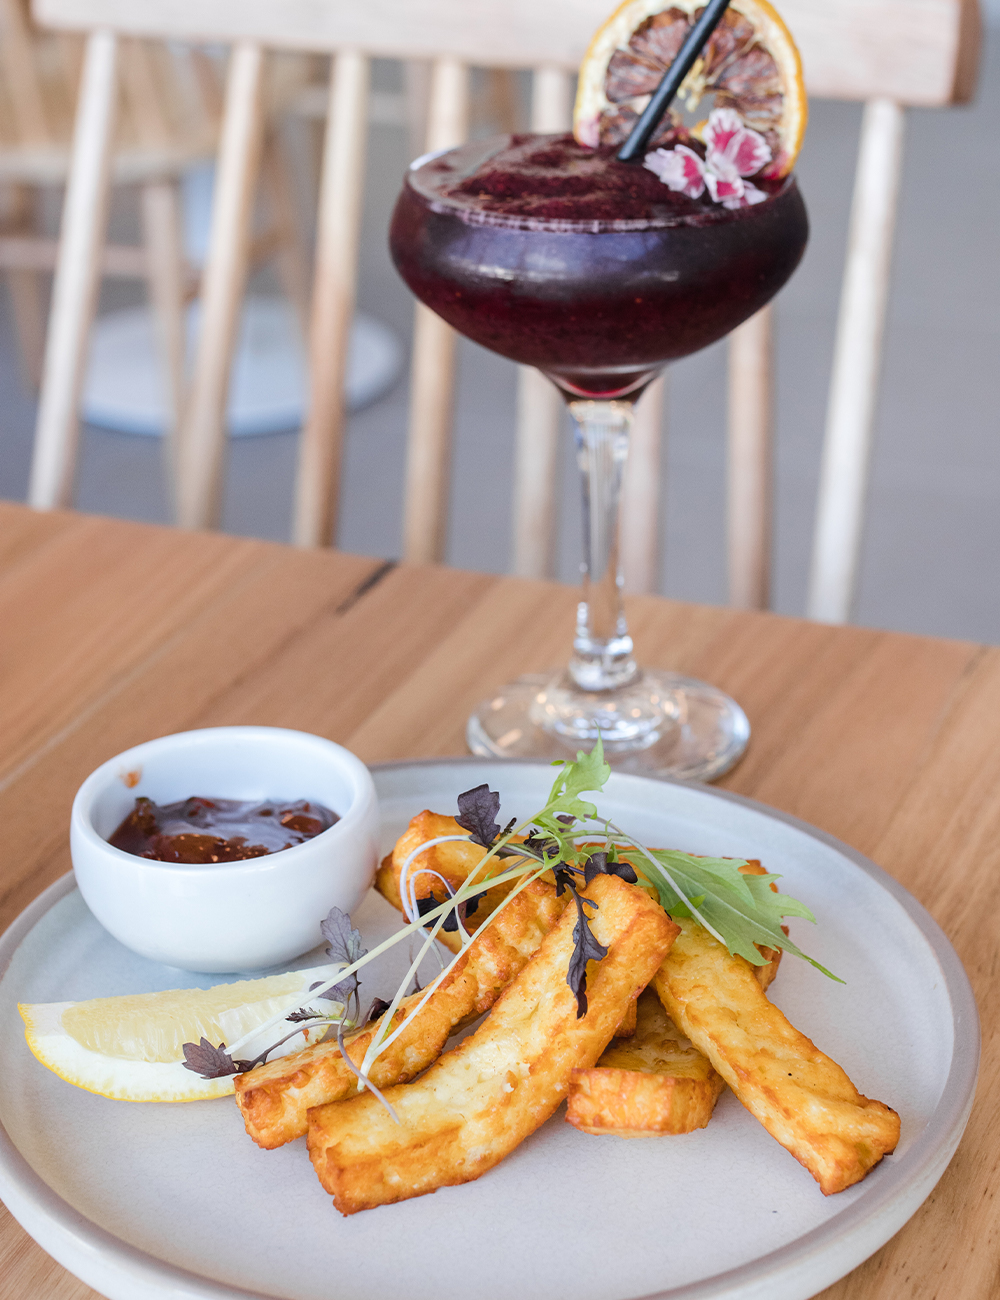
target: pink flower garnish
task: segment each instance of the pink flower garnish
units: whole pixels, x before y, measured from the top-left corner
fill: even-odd
[[[700,198],[706,187],[705,166],[701,158],[687,146],[677,145],[671,151],[660,148],[645,156],[644,166],[652,172],[673,191],[685,193],[692,198]]]
[[[645,157],[644,165],[672,190],[697,198],[708,188],[711,198],[730,210],[763,202],[768,195],[744,179],[757,173],[772,159],[771,151],[763,136],[744,125],[738,114],[732,109],[716,109],[711,112],[705,132],[706,156],[704,161],[686,146],[678,145],[672,150],[657,149]]]

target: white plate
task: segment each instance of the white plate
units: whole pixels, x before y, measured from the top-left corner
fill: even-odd
[[[4,1048],[4,1084],[0,1099],[0,1193],[16,1218],[61,1264],[113,1300],[231,1300],[252,1295],[297,1300],[468,1300],[620,1300],[654,1295],[682,1300],[805,1300],[853,1268],[892,1236],[930,1193],[956,1148],[971,1109],[979,1055],[979,1023],[967,977],[942,931],[904,890],[865,858],[800,822],[728,793],[614,774],[599,805],[644,842],[706,853],[761,857],[817,915],[819,926],[793,920],[794,940],[849,982],[835,985],[801,961],[786,957],[772,995],[794,1022],[846,1068],[863,1093],[889,1102],[902,1116],[902,1143],[862,1184],[832,1198],[726,1093],[709,1128],[689,1136],[628,1142],[579,1134],[556,1116],[496,1169],[474,1183],[343,1220],[318,1184],[301,1141],[275,1152],[261,1152],[245,1137],[237,1109],[227,1100],[179,1105],[117,1103],[73,1088],[39,1066],[25,1045],[15,1002],[62,1000],[218,981],[183,975],[130,954],[99,928],[68,877],[42,895],[0,940],[0,1031]],[[501,793],[503,818],[529,815],[544,803],[552,768],[529,764],[450,760],[383,766],[375,771],[386,847],[419,809],[454,810],[457,793],[486,780]],[[372,894],[354,916],[370,942],[397,922],[391,907]],[[399,951],[365,982],[365,997],[388,991],[406,955]]]

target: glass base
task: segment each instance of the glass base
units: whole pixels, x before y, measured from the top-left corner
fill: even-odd
[[[712,781],[730,770],[744,753],[750,737],[750,725],[740,705],[714,686],[673,673],[644,670],[631,684],[613,691],[589,693],[568,687],[564,673],[525,675],[481,703],[468,719],[466,739],[472,753],[485,757],[550,759],[575,757],[578,748],[589,748],[600,730],[608,762],[617,770],[646,775]]]

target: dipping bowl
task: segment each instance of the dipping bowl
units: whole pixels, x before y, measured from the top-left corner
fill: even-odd
[[[321,943],[320,923],[333,905],[352,912],[370,887],[377,864],[377,804],[372,778],[362,761],[340,745],[316,735],[285,729],[246,726],[203,729],[167,736],[137,746],[104,763],[80,786],[71,813],[71,854],[78,887],[94,915],[117,940],[144,957],[189,971],[250,973],[286,963]],[[164,805],[194,796],[260,801],[304,799],[321,803],[340,815],[338,822],[314,838],[274,854],[229,863],[180,865],[141,858],[114,847],[107,842],[140,795]]]

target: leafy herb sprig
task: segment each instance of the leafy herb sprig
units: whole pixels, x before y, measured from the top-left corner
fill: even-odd
[[[832,979],[838,978],[788,940],[780,925],[785,916],[816,920],[804,903],[770,889],[778,875],[743,875],[746,860],[696,856],[676,850],[651,850],[599,812],[584,795],[601,791],[611,774],[599,739],[590,753],[579,752],[575,762],[561,763],[544,807],[522,823],[513,818],[501,830],[499,794],[482,785],[459,795],[457,823],[466,834],[437,837],[416,847],[401,865],[400,892],[407,924],[370,952],[365,952],[347,917],[327,925],[323,932],[345,966],[336,979],[311,991],[307,1001],[341,991],[345,1003],[352,997],[357,1015],[357,972],[397,943],[422,932],[422,944],[391,1003],[379,1002],[380,1022],[359,1068],[351,1062],[343,1046],[346,1011],[337,1024],[337,1037],[345,1060],[358,1077],[359,1090],[367,1087],[380,1097],[369,1077],[372,1063],[403,1033],[478,935],[531,881],[544,877],[555,881],[558,895],[568,890],[578,913],[566,981],[576,996],[578,1017],[586,1014],[587,965],[607,955],[590,927],[597,904],[582,892],[598,874],[612,874],[653,891],[668,914],[697,921],[730,951],[759,966],[765,962],[759,948],[780,948],[809,962]],[[487,850],[481,862],[457,888],[418,860],[431,846],[455,840],[469,841]],[[461,949],[396,1020],[403,996],[442,930],[458,933]],[[474,918],[485,891],[507,884],[512,887],[495,910],[477,922]],[[235,1071],[252,1064],[233,1061],[233,1054],[272,1025],[297,1013],[280,1015],[246,1035],[225,1055]],[[417,879],[430,876],[443,885],[447,897],[417,896]],[[210,1069],[223,1062],[187,1044]]]
[[[285,1034],[252,1059],[236,1059],[232,1053],[252,1038],[256,1038],[266,1029],[283,1020],[294,1025],[333,1026],[341,1038],[345,1024],[353,1027],[360,1014],[360,983],[355,969],[334,983],[312,985],[307,994],[309,1001],[328,1001],[332,1006],[325,1012],[301,1004],[293,1010],[281,1013],[266,1024],[251,1031],[229,1051],[224,1043],[214,1046],[202,1036],[199,1044],[183,1043],[184,1067],[208,1079],[246,1072],[265,1062],[268,1056],[290,1039],[304,1031],[297,1028]],[[321,935],[328,941],[327,954],[333,962],[348,967],[363,960],[366,954],[359,931],[352,928],[350,917],[335,906],[320,924]],[[352,1001],[354,1014],[351,1018]]]

